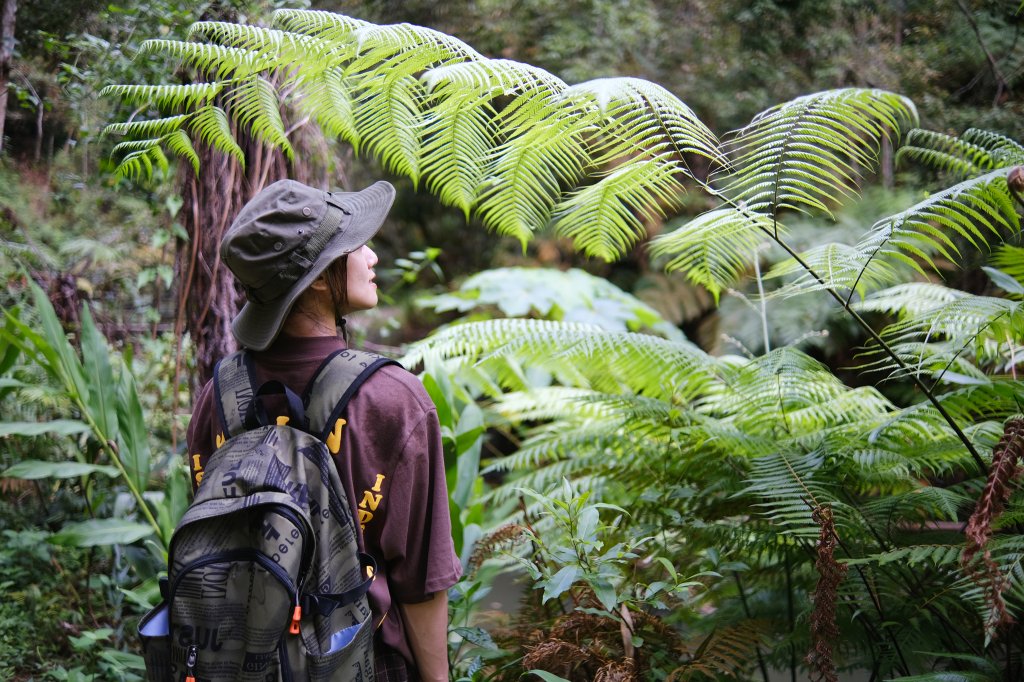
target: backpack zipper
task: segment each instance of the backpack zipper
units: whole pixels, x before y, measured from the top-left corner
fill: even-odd
[[[187,651],[186,661],[185,682],[196,682],[194,671],[198,658],[198,647],[195,645],[190,645]]]

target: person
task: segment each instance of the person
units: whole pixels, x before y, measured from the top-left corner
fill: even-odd
[[[349,402],[336,466],[363,534],[365,550],[377,560],[378,572],[368,595],[375,622],[375,662],[378,680],[447,680],[447,590],[460,578],[461,566],[453,547],[439,423],[435,409],[420,382],[403,368],[389,364],[371,375]],[[379,258],[366,243],[378,232],[394,199],[395,189],[383,180],[357,192],[325,192],[292,180],[281,180],[266,187],[243,207],[221,241],[221,256],[245,291],[247,301],[231,324],[237,342],[252,353],[258,381],[278,380],[299,394],[329,354],[345,347],[344,315],[373,308],[379,303],[374,270]],[[194,488],[200,483],[205,462],[215,449],[218,429],[212,380],[200,390],[186,436]]]

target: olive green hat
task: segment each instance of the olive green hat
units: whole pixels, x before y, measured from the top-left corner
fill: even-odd
[[[232,330],[240,345],[255,350],[265,350],[278,335],[283,323],[296,300],[334,260],[359,248],[373,237],[380,228],[394,200],[395,188],[382,180],[358,192],[328,192],[310,187],[294,180],[280,180],[261,190],[241,210],[225,234],[220,247],[221,257],[244,288],[248,300],[232,323]]]

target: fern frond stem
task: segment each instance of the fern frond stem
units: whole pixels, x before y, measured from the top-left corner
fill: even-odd
[[[769,353],[771,349],[767,319],[767,302],[764,293],[763,283],[759,261],[759,248],[754,248],[754,261],[755,273],[760,301],[760,312],[762,331],[764,342],[764,353]]]
[[[862,267],[850,288],[844,307],[849,308],[852,304],[853,297],[861,280],[866,272],[870,264],[881,250],[884,245],[888,242],[892,235],[890,231],[890,235],[880,242],[872,252]]]
[[[788,550],[785,553],[785,577],[787,597],[787,613],[790,636],[792,636],[795,630],[795,618],[793,598],[792,571],[790,554]],[[795,645],[790,643],[790,662],[791,682],[797,682],[796,657],[796,652]]]
[[[1006,335],[1008,345],[1010,352],[1010,371],[1012,379],[1015,381],[1017,380],[1016,365],[1016,347],[1008,331]]]
[[[749,607],[743,585],[738,570],[732,572],[738,590],[742,607],[747,618],[752,620],[752,616]],[[755,645],[755,650],[759,666],[764,682],[769,682],[769,676],[762,652],[759,645]]]

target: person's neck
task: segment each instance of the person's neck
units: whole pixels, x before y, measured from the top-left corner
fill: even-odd
[[[336,337],[338,333],[333,311],[326,307],[309,308],[303,307],[298,307],[290,313],[283,326],[282,332],[288,336],[300,338],[305,337]]]

